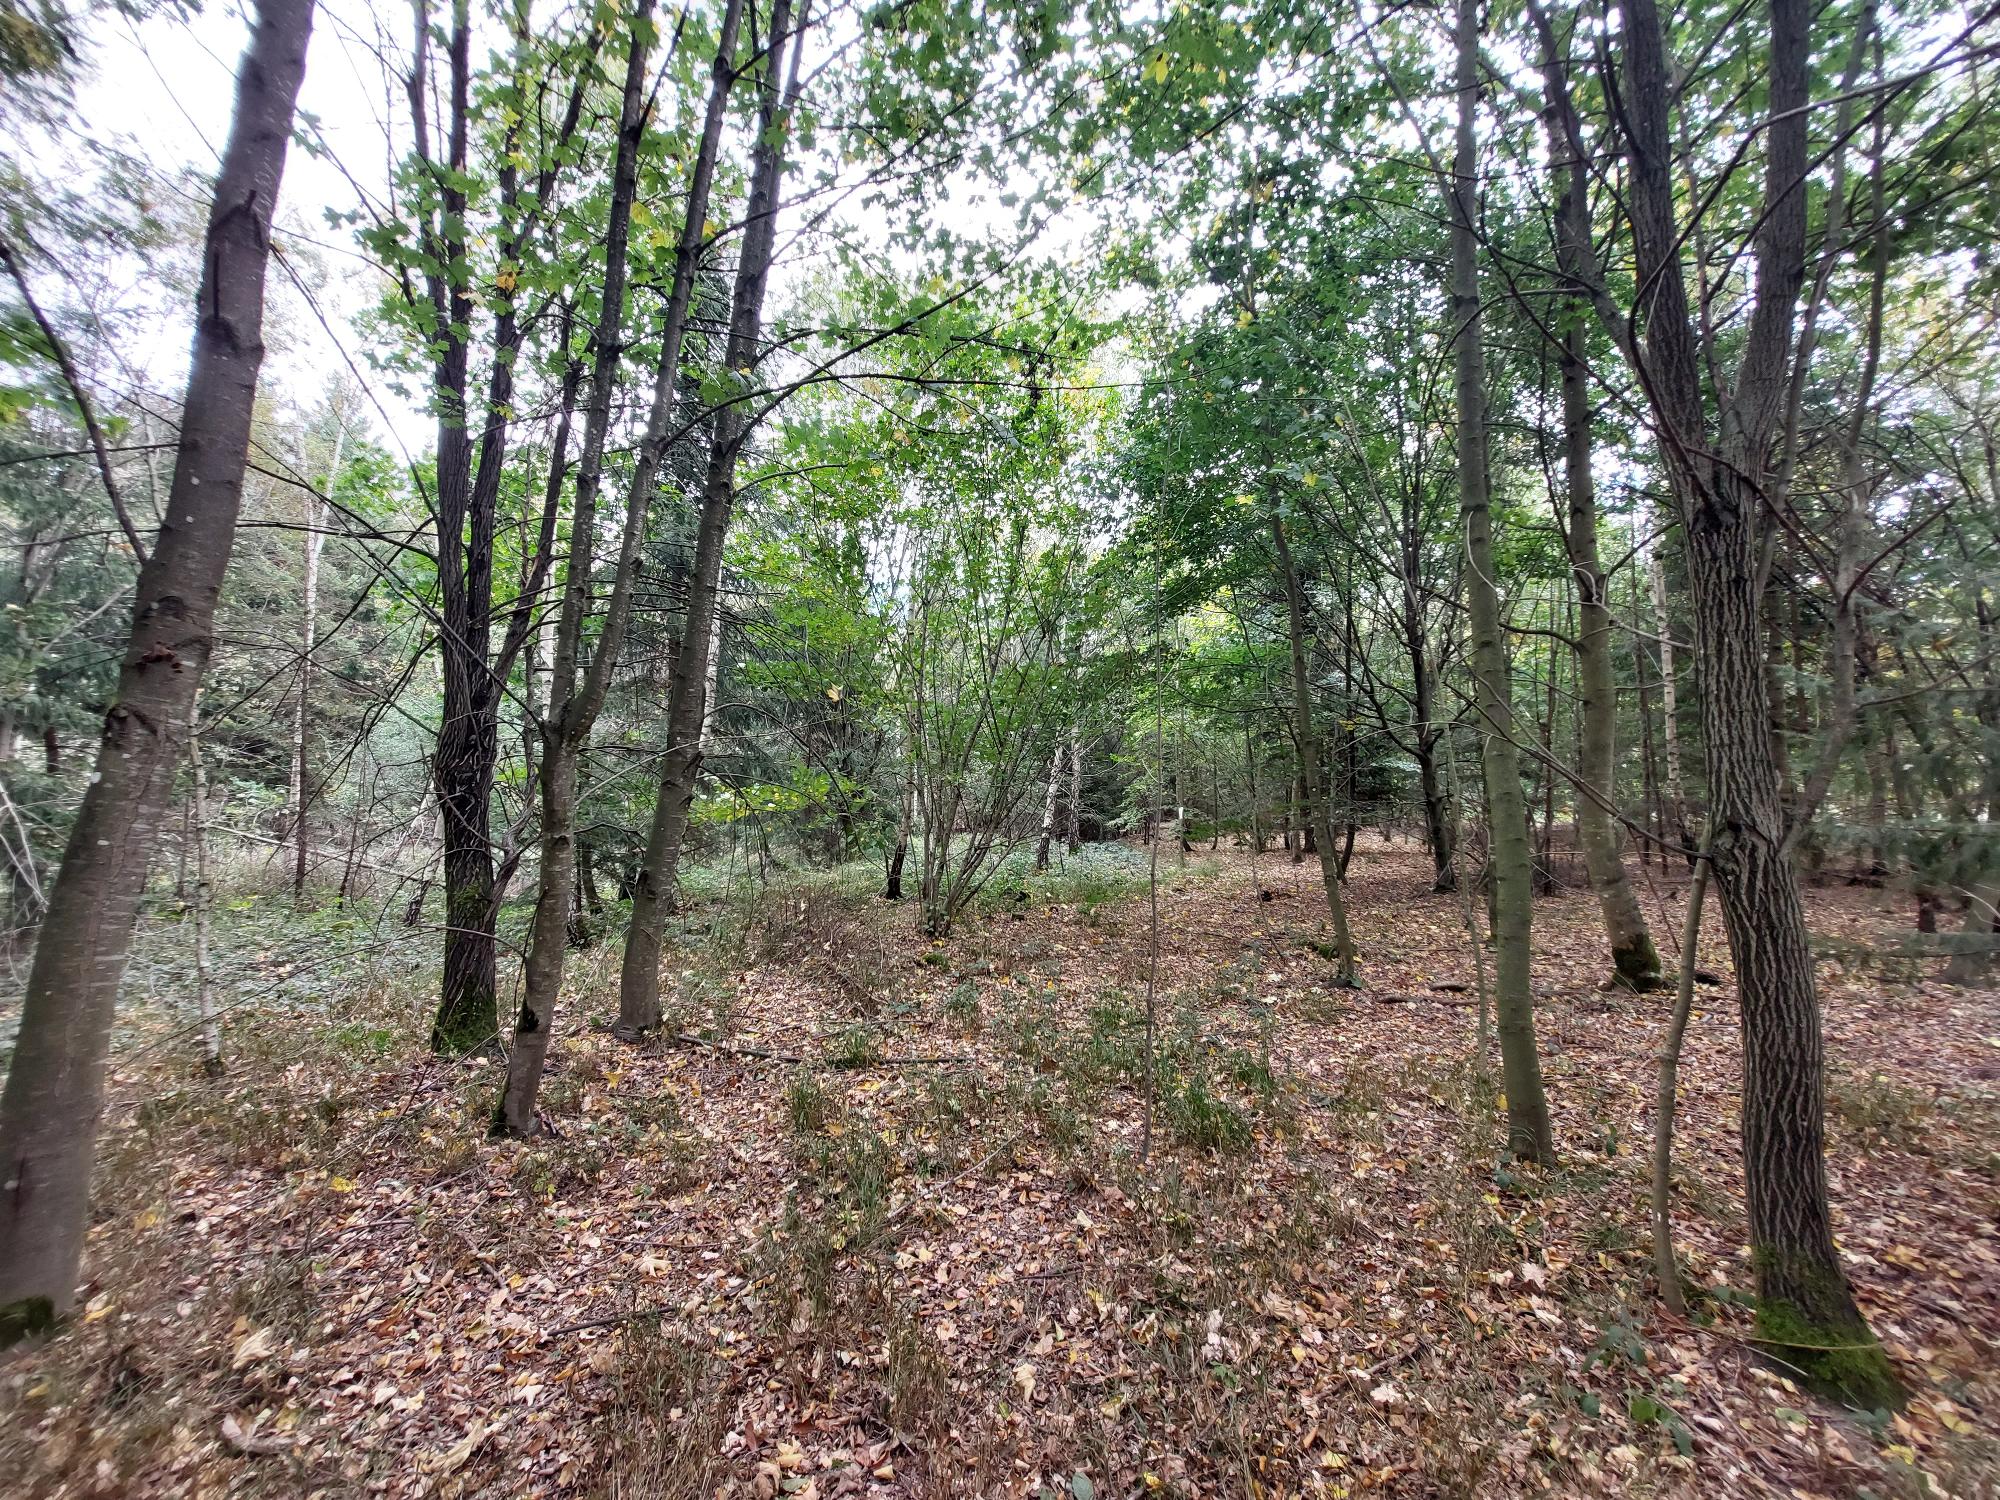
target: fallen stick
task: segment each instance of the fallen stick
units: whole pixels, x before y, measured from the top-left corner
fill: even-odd
[[[702,1048],[730,1055],[826,1068],[837,1071],[855,1071],[875,1067],[958,1064],[970,1064],[975,1060],[968,1054],[950,1054],[885,1057],[850,1063],[807,1058],[799,1054],[758,1047],[743,1046],[713,1041],[688,1033],[675,1033],[671,1039],[674,1045]]]

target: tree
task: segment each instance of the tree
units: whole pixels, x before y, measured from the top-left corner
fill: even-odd
[[[1451,232],[1451,307],[1454,326],[1457,456],[1476,716],[1487,800],[1496,957],[1495,1004],[1509,1123],[1508,1150],[1522,1159],[1552,1162],[1553,1144],[1535,1034],[1531,982],[1532,879],[1509,668],[1503,635],[1492,531],[1485,367],[1476,221],[1477,184],[1478,12],[1476,0],[1458,0],[1456,33],[1457,132],[1446,204]]]
[[[0,1103],[0,1337],[16,1338],[66,1314],[72,1305],[88,1216],[90,1179],[114,1004],[154,844],[170,792],[193,699],[214,649],[212,621],[234,538],[263,346],[264,290],[271,226],[312,25],[313,0],[261,0],[239,74],[234,112],[209,214],[184,414],[166,513],[137,583],[131,633],[112,706],[105,715],[96,775],[84,798],[54,885],[28,985],[17,1046]]]
[[[1726,387],[1709,389],[1682,271],[1683,222],[1676,199],[1665,34],[1654,0],[1621,0],[1625,147],[1631,170],[1630,205],[1640,293],[1634,316],[1644,340],[1632,344],[1674,492],[1694,610],[1694,638],[1710,805],[1707,855],[1736,966],[1744,1056],[1742,1133],[1752,1251],[1758,1274],[1760,1333],[1792,1364],[1864,1405],[1896,1399],[1898,1385],[1855,1304],[1833,1238],[1824,1156],[1824,1046],[1812,959],[1773,754],[1761,608],[1761,552],[1767,496],[1793,362],[1796,306],[1806,269],[1810,16],[1802,0],[1772,0],[1767,8],[1769,89],[1762,196],[1755,232],[1754,310]]]

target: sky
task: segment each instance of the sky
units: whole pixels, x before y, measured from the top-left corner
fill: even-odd
[[[371,46],[381,16],[364,0],[320,0],[300,104],[301,113],[311,116],[342,166],[295,148],[288,153],[278,212],[281,239],[315,249],[325,270],[311,302],[279,271],[271,279],[272,315],[281,329],[265,365],[265,390],[301,405],[316,398],[332,375],[350,363],[364,369],[359,340],[349,324],[367,294],[368,280],[347,228],[329,228],[322,210],[353,207],[357,191],[344,172],[373,194],[386,185],[383,78]],[[236,68],[250,31],[242,5],[212,2],[188,20],[162,15],[140,22],[107,19],[91,41],[89,78],[77,94],[77,116],[94,135],[117,137],[167,175],[189,166],[212,173],[229,127]],[[126,349],[126,358],[160,388],[175,389],[184,377],[190,328],[185,317],[163,320],[144,347]],[[370,380],[376,430],[400,456],[415,456],[430,444],[431,423],[419,407],[398,399],[380,380]],[[399,20],[408,14],[399,7],[387,13]]]

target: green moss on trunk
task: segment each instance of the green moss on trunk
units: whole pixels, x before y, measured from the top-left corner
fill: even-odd
[[[1863,1325],[1821,1323],[1791,1304],[1767,1300],[1760,1302],[1757,1317],[1757,1341],[1764,1352],[1787,1373],[1821,1395],[1866,1410],[1901,1408],[1907,1396],[1882,1346]]]
[[[1642,932],[1614,949],[1614,980],[1618,987],[1641,993],[1658,990],[1666,987],[1661,960],[1649,934]]]

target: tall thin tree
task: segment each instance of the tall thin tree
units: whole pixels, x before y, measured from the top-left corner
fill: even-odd
[[[154,846],[172,789],[195,694],[214,649],[214,613],[235,537],[263,347],[264,298],[271,228],[312,27],[314,0],[260,0],[237,82],[233,116],[205,231],[192,356],[173,478],[159,533],[137,580],[132,627],[112,704],[105,715],[96,768],[75,821],[36,949],[11,1068],[0,1101],[0,1342],[48,1325],[72,1307],[89,1214],[90,1181],[114,1008]]]

